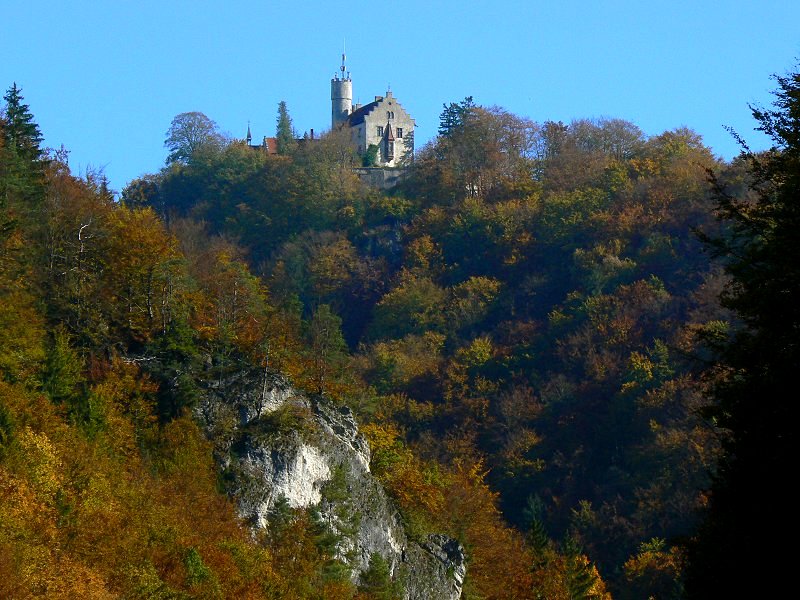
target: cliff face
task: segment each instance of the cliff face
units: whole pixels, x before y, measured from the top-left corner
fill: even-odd
[[[271,513],[280,505],[296,508],[312,508],[338,540],[336,550],[338,557],[351,567],[355,578],[366,569],[373,554],[378,554],[386,560],[392,574],[403,580],[408,600],[459,599],[466,568],[463,549],[456,541],[441,535],[432,535],[420,543],[408,539],[401,522],[400,516],[380,484],[370,473],[370,450],[349,408],[337,407],[322,397],[311,398],[297,392],[279,374],[250,372],[206,384],[206,393],[196,409],[197,416],[215,442],[225,476],[237,499],[241,515],[257,528],[267,527]]]

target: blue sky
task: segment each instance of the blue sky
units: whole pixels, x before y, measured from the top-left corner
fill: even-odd
[[[274,134],[278,101],[285,100],[299,132],[330,127],[330,79],[338,66],[344,41],[356,99],[365,102],[390,89],[417,121],[419,141],[434,137],[442,104],[472,95],[479,104],[496,105],[536,121],[608,116],[630,120],[650,135],[685,125],[699,132],[715,153],[729,160],[738,150],[723,126],[732,126],[755,148],[767,147],[767,141],[754,130],[747,103],[770,104],[771,74],[792,70],[800,56],[800,3],[796,0],[695,0],[517,1],[513,0],[340,2],[303,1],[109,0],[0,0],[0,88],[20,85],[50,147],[66,146],[73,171],[102,167],[117,191],[139,174],[158,171],[167,155],[162,141],[174,115],[199,110],[215,120],[223,131],[243,138],[249,121],[255,138]]]

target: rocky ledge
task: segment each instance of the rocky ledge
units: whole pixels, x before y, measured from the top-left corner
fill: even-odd
[[[205,392],[195,411],[197,417],[215,443],[215,449],[232,492],[237,498],[240,514],[256,528],[267,528],[271,513],[279,503],[294,508],[311,508],[339,539],[337,550],[338,558],[350,566],[355,580],[367,569],[372,556],[377,553],[386,561],[393,576],[402,579],[408,600],[459,599],[466,570],[464,551],[458,542],[443,535],[431,535],[420,543],[410,539],[403,528],[399,513],[381,485],[370,473],[370,450],[349,407],[334,405],[324,397],[309,397],[297,391],[279,374],[268,372],[249,372],[205,384]]]

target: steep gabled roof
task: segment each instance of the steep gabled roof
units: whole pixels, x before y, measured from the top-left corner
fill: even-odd
[[[372,102],[361,107],[355,111],[350,114],[348,118],[348,124],[351,126],[357,125],[363,123],[366,115],[373,111],[379,104],[380,100],[377,100]]]

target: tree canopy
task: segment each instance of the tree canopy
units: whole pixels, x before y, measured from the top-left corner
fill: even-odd
[[[167,164],[177,162],[187,164],[202,150],[212,150],[220,148],[224,142],[224,138],[220,132],[216,123],[201,112],[186,112],[174,117],[166,134],[164,145],[170,152],[166,160]]]
[[[371,471],[389,492],[412,539],[443,532],[461,541],[469,560],[463,594],[469,598],[676,598],[686,589],[700,598],[733,593],[724,572],[733,564],[743,580],[789,564],[767,540],[789,512],[793,408],[784,391],[797,368],[798,206],[800,79],[780,76],[775,107],[754,112],[776,147],[724,163],[687,127],[647,136],[634,123],[612,118],[537,123],[496,106],[477,106],[470,98],[444,106],[440,135],[419,153],[406,178],[389,192],[368,188],[353,171],[361,163],[344,129],[277,155],[225,140],[203,113],[178,114],[167,133],[168,165],[131,183],[116,203],[99,175],[73,176],[62,156],[16,150],[38,147],[41,137],[15,85],[0,120],[0,577],[0,596],[32,594],[118,596],[274,597],[364,599],[402,595],[400,578],[376,557],[357,584],[337,570],[335,550],[312,513],[281,505],[256,543],[218,487],[226,482],[213,453],[229,442],[230,422],[204,434],[193,420],[201,377],[279,369],[298,388],[351,408],[371,446]],[[292,131],[284,103],[278,110],[278,134]],[[279,420],[282,427],[301,427],[293,417]]]

